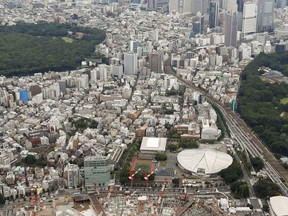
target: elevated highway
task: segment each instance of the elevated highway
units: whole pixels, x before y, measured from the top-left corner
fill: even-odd
[[[279,186],[284,195],[288,196],[288,189],[284,182],[288,183],[288,173],[275,157],[259,139],[240,117],[239,115],[233,112],[230,108],[226,106],[203,90],[197,87],[189,81],[184,79],[175,72],[171,65],[171,59],[169,58],[164,61],[164,71],[166,74],[170,74],[174,76],[181,82],[191,89],[200,93],[205,96],[208,101],[219,109],[222,113],[226,121],[228,127],[230,131],[231,136],[235,138],[244,149],[246,148],[249,153],[253,156],[262,158],[264,162],[267,173],[271,180]]]

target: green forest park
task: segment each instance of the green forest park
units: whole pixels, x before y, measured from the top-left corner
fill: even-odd
[[[238,96],[238,111],[241,116],[246,122],[255,132],[258,136],[275,154],[279,158],[281,155],[288,156],[288,84],[283,82],[270,83],[262,80],[261,75],[265,72],[257,69],[262,66],[275,70],[280,71],[284,76],[288,76],[288,52],[282,52],[284,53],[267,54],[261,53],[250,63],[245,68],[242,73],[240,90]]]
[[[95,50],[95,45],[101,43],[105,38],[105,32],[101,30],[93,28],[80,27],[72,24],[42,23],[36,24],[18,23],[14,26],[0,26],[0,75],[10,76],[25,75],[29,75],[38,72],[46,72],[50,70],[57,71],[62,71],[74,69],[80,66],[81,61],[86,58],[91,56]]]

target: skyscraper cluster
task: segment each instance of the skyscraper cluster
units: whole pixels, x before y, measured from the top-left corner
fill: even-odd
[[[169,7],[170,13],[190,13],[199,17],[199,14],[203,15],[208,14],[209,19],[207,23],[211,31],[218,27],[218,30],[221,26],[225,37],[225,46],[237,46],[237,36],[245,36],[256,33],[263,32],[269,32],[273,30],[273,20],[274,8],[277,8],[287,6],[287,0],[169,0]],[[201,20],[197,18],[197,21],[192,21],[192,27],[191,36],[193,37],[202,33],[204,28],[201,28]]]

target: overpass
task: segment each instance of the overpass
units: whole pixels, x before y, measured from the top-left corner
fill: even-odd
[[[284,182],[288,182],[288,173],[275,157],[259,139],[240,117],[239,115],[231,111],[229,107],[226,106],[202,89],[198,88],[189,81],[184,79],[175,72],[171,65],[171,61],[170,56],[168,59],[164,60],[163,64],[165,73],[170,74],[174,76],[181,82],[191,89],[200,93],[205,96],[207,100],[213,105],[217,107],[222,113],[230,130],[231,136],[235,138],[244,149],[246,148],[250,154],[254,157],[259,157],[263,159],[267,173],[271,180],[279,186],[284,195],[288,196],[288,189]]]

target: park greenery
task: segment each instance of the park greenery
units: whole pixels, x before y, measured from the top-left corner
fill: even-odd
[[[230,136],[230,132],[228,128],[227,124],[223,115],[223,114],[217,106],[212,105],[213,107],[213,108],[217,114],[217,121],[216,123],[218,127],[221,131],[221,134],[219,138],[218,139],[218,140],[222,140],[224,137],[229,136]]]
[[[176,151],[180,148],[185,149],[193,149],[198,148],[198,145],[196,140],[195,140],[189,139],[191,140],[179,140],[177,143],[173,144],[172,143],[167,145],[167,149],[171,151],[169,152],[174,152]]]
[[[88,120],[84,118],[80,118],[74,121],[72,121],[73,126],[75,127],[77,131],[82,131],[88,128],[88,127],[93,129],[97,128],[98,124],[99,123],[95,120],[89,120],[88,122]]]
[[[225,183],[231,184],[232,183],[239,180],[239,179],[243,177],[243,173],[240,165],[234,158],[233,162],[228,168],[224,169],[219,173],[222,178],[224,179]]]
[[[23,163],[30,166],[38,166],[43,167],[47,166],[47,162],[48,163],[46,158],[45,158],[42,154],[39,159],[36,159],[34,155],[28,155],[23,159],[21,164],[23,164]]]
[[[245,121],[255,132],[258,136],[274,153],[278,153],[282,155],[288,156],[288,117],[287,119],[288,105],[286,101],[288,94],[288,86],[285,82],[277,83],[263,82],[260,76],[264,73],[262,70],[258,70],[260,66],[268,67],[274,70],[280,71],[284,76],[288,76],[288,52],[282,52],[284,53],[268,54],[260,53],[255,59],[246,66],[242,73],[241,82],[238,98],[238,112]]]
[[[264,163],[262,159],[258,157],[252,157],[250,158],[251,162],[251,163],[255,171],[258,172],[263,168],[264,168]]]
[[[0,195],[0,205],[4,205],[6,201],[6,200],[3,194],[1,192]]]
[[[167,155],[164,153],[157,153],[155,156],[155,160],[160,161],[166,161],[167,159]]]
[[[259,181],[255,183],[253,187],[254,187],[254,189],[256,196],[262,199],[264,199],[268,198],[272,196],[276,196],[281,194],[280,189],[278,185],[274,183],[269,180],[257,180]]]
[[[41,23],[36,24],[18,23],[14,26],[0,26],[0,75],[10,76],[25,75],[29,75],[37,72],[56,71],[63,71],[75,69],[80,65],[81,61],[90,56],[94,53],[96,45],[102,42],[105,38],[105,34],[102,30],[76,26],[77,25],[71,24]]]
[[[136,153],[136,152],[140,150],[141,142],[143,140],[139,139],[137,139],[131,144],[130,144],[128,148],[124,151],[123,155],[124,161],[121,161],[121,170],[119,174],[119,180],[122,185],[129,183],[129,176],[131,168],[130,162],[131,162],[133,157]]]
[[[249,197],[249,191],[247,183],[240,181],[240,180],[243,176],[243,172],[240,165],[234,157],[233,162],[228,168],[227,168],[221,171],[220,172],[219,174],[223,179],[225,183],[230,184],[230,187],[231,191],[235,197],[236,198],[244,198]]]
[[[252,167],[253,168],[255,172],[259,172],[263,167],[264,169],[264,161],[259,157],[254,157],[250,155],[249,156],[249,160],[247,160],[247,157],[245,152],[243,151],[238,151],[237,153],[239,156],[242,162],[244,163],[245,167],[249,172],[252,171]]]
[[[249,197],[249,190],[248,186],[246,182],[236,181],[234,182],[230,185],[230,187],[232,192],[235,198],[239,199],[240,198],[245,198]]]

